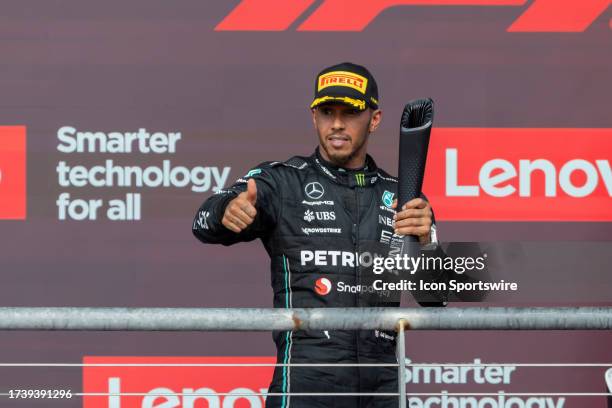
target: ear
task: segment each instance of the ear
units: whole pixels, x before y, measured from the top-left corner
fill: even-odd
[[[316,123],[316,118],[315,116],[316,112],[316,108],[311,108],[312,119],[313,125],[315,129],[317,128]]]
[[[369,128],[369,132],[371,133],[375,132],[379,125],[382,119],[382,110],[378,109],[374,111],[370,120]]]

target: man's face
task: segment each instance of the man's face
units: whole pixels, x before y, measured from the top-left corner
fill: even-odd
[[[348,105],[337,103],[321,104],[312,110],[313,122],[319,138],[320,152],[325,159],[336,165],[349,168],[357,168],[364,165],[369,134],[377,128],[381,118],[381,111],[369,109],[361,111]]]

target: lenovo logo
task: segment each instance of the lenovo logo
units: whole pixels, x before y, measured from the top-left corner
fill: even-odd
[[[297,31],[362,31],[383,11],[396,6],[510,6],[519,7],[527,5],[528,0],[350,0],[325,0],[297,27]],[[511,32],[584,32],[610,5],[612,0],[535,0],[527,6],[523,12],[505,31]],[[317,1],[315,0],[243,0],[215,27],[215,31],[285,31]]]
[[[447,129],[434,129],[431,140],[426,172],[424,190],[434,205],[438,219],[446,220],[535,221],[612,221],[612,129]]]
[[[26,128],[23,126],[0,126],[0,219],[26,219]]]
[[[505,197],[517,194],[522,197],[532,197],[532,179],[537,172],[542,172],[545,197],[558,197],[557,186],[567,195],[573,197],[585,197],[590,195],[597,189],[601,180],[609,196],[612,197],[612,173],[609,160],[597,160],[593,163],[587,160],[579,159],[570,160],[557,168],[554,162],[544,159],[526,160],[522,159],[518,161],[518,167],[510,161],[499,158],[490,160],[483,164],[478,173],[478,185],[461,185],[457,182],[458,176],[458,149],[446,149],[446,195],[450,197],[478,197],[482,193],[495,197]],[[584,182],[575,183],[572,178],[576,179],[585,176]],[[518,184],[518,188],[513,183]]]
[[[237,408],[264,408],[268,385],[272,377],[273,367],[267,365],[275,363],[274,357],[105,357],[87,356],[82,360],[86,364],[101,364],[101,366],[83,366],[83,393],[102,393],[107,395],[87,395],[83,397],[83,408]],[[239,364],[255,364],[251,367],[244,367]]]

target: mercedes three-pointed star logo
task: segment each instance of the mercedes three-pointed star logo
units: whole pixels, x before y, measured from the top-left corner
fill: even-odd
[[[322,185],[318,182],[310,182],[305,186],[304,190],[307,196],[311,199],[318,199],[322,197],[324,193],[324,189]]]

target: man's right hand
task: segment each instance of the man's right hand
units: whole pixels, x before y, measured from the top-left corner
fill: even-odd
[[[235,233],[239,233],[248,227],[254,220],[257,213],[255,206],[257,198],[257,189],[255,179],[249,179],[247,183],[247,190],[241,193],[227,205],[224,215],[222,219],[222,224],[227,228]]]

